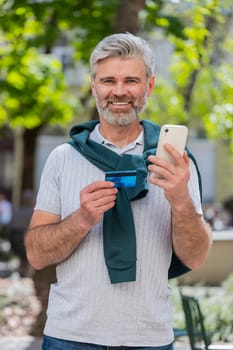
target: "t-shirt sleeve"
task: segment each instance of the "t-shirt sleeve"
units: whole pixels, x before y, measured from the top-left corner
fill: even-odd
[[[197,214],[203,214],[202,206],[201,202],[201,198],[199,182],[198,177],[197,170],[191,158],[190,160],[190,179],[188,184],[189,192],[191,197]]]
[[[57,215],[61,215],[61,207],[60,184],[60,177],[62,169],[63,159],[63,154],[61,151],[61,147],[57,147],[56,149],[51,152],[46,162],[41,175],[39,190],[37,195],[36,204],[34,210],[41,210],[49,212]]]

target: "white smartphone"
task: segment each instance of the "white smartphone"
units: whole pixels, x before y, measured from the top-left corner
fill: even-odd
[[[188,135],[188,128],[184,125],[174,125],[166,124],[161,127],[158,144],[157,151],[156,155],[159,157],[171,162],[173,162],[173,160],[171,156],[167,153],[163,145],[167,143],[172,145],[181,155],[183,155]],[[153,173],[152,176],[155,176],[158,175]]]

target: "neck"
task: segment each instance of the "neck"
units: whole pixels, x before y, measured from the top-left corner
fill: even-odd
[[[142,129],[142,127],[138,119],[128,125],[123,126],[119,126],[108,124],[105,120],[101,119],[100,122],[100,126],[99,130],[102,136],[112,143],[119,147],[123,147],[129,144],[135,140],[139,135]]]

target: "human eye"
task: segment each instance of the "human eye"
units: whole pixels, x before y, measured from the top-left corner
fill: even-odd
[[[127,84],[138,84],[140,81],[138,78],[130,77],[126,79]]]
[[[105,78],[101,79],[101,82],[106,85],[114,84],[114,79],[110,77]]]

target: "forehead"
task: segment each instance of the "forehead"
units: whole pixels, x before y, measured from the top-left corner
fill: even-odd
[[[125,58],[117,57],[109,57],[101,60],[96,64],[95,69],[95,76],[101,77],[104,76],[124,77],[129,76],[141,76],[139,77],[145,76],[146,78],[146,70],[145,65],[141,57],[135,56],[137,57],[129,57]]]

